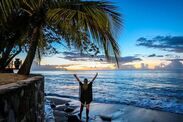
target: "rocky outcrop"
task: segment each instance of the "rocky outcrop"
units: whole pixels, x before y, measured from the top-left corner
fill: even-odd
[[[44,120],[44,80],[43,76],[30,76],[30,77],[24,80],[21,80],[14,83],[10,83],[5,85],[1,85],[0,88],[0,122],[2,121],[5,122],[43,122]]]

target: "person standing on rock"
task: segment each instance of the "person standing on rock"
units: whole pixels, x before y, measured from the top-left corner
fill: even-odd
[[[89,83],[88,79],[85,78],[82,84],[81,80],[76,76],[78,75],[74,74],[74,76],[77,80],[78,81],[80,86],[79,95],[80,101],[81,103],[79,116],[81,120],[81,118],[84,105],[85,107],[86,105],[86,121],[88,121],[89,117],[89,110],[90,104],[93,99],[92,86],[93,82],[96,78],[98,74],[97,72],[95,76]]]

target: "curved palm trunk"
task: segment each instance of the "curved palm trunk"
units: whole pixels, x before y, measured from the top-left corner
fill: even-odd
[[[19,68],[18,74],[29,75],[32,63],[34,59],[38,43],[39,29],[39,27],[35,27],[33,31],[31,42],[29,50],[25,60],[23,64],[20,69]]]

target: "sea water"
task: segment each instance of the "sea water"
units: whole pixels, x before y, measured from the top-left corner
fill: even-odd
[[[183,114],[183,71],[168,71],[146,70],[111,70],[113,71],[35,71],[32,73],[42,73],[45,77],[45,92],[48,94],[54,94],[65,97],[71,98],[78,99],[79,87],[78,83],[72,74],[77,74],[80,79],[88,78],[90,81],[94,77],[95,73],[98,72],[99,74],[93,84],[93,93],[94,101],[96,102],[109,103],[124,104],[153,109],[170,112]]]

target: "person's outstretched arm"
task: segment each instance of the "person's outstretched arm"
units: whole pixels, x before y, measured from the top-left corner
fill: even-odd
[[[95,77],[90,81],[93,82],[96,78],[98,75],[98,73],[96,73]]]
[[[74,74],[74,77],[78,80],[76,81],[81,82],[79,78],[78,78],[76,74]]]

